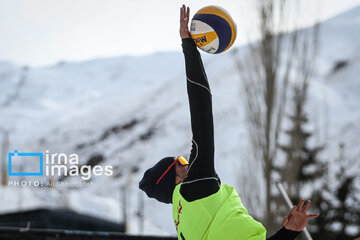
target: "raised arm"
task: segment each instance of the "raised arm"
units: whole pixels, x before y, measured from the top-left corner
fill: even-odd
[[[214,167],[214,133],[212,107],[212,97],[210,88],[200,55],[188,29],[189,15],[190,10],[183,5],[180,14],[180,36],[182,39],[182,46],[185,60],[187,87],[191,119],[192,139],[192,148],[189,161],[188,176],[183,183],[182,188],[182,193],[194,199],[210,195],[218,190],[218,179]]]

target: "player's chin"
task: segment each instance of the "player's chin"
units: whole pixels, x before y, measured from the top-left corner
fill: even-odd
[[[182,178],[176,177],[175,182],[176,186],[177,185],[181,183],[186,179],[184,178]]]

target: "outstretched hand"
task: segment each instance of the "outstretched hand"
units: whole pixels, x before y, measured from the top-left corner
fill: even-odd
[[[293,231],[302,231],[305,227],[309,219],[315,218],[319,216],[319,214],[307,214],[306,212],[310,206],[311,202],[309,199],[304,207],[305,200],[302,199],[299,203],[299,204],[294,206],[290,212],[288,216],[284,217],[282,224],[286,229]]]
[[[191,36],[191,35],[188,28],[189,17],[190,9],[184,5],[182,5],[182,7],[180,9],[180,36],[182,39],[185,38],[190,38]]]

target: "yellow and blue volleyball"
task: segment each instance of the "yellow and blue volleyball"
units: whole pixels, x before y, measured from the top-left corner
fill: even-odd
[[[213,54],[221,53],[227,50],[231,47],[234,42],[236,38],[236,34],[237,30],[236,25],[232,18],[228,12],[222,8],[217,6],[207,6],[197,11],[193,18],[191,22],[190,31],[192,37],[196,45],[201,49],[206,52]]]

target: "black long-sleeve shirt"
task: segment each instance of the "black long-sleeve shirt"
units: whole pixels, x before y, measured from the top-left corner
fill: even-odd
[[[180,192],[185,199],[189,201],[194,201],[201,198],[209,196],[219,190],[220,184],[220,180],[214,168],[214,133],[212,107],[212,98],[211,91],[203,65],[200,54],[191,38],[182,39],[182,45],[185,58],[187,85],[191,119],[191,128],[193,134],[191,156],[190,154],[188,176],[182,184]],[[283,227],[267,240],[288,240],[295,239],[299,232],[290,231]]]
[[[214,132],[212,108],[212,98],[211,91],[202,62],[201,57],[192,39],[182,39],[182,45],[185,58],[187,86],[187,90],[189,101],[191,120],[191,127],[193,135],[192,142],[192,148],[189,161],[188,176],[182,183],[180,189],[181,195],[189,202],[210,196],[218,191],[220,187],[220,180],[214,168]],[[161,160],[153,167],[146,171],[143,178],[138,186],[147,193],[149,197],[153,197],[162,202],[171,203],[175,184],[175,171],[170,171],[166,168],[173,163],[173,157],[169,157]],[[267,240],[290,240],[295,239],[299,232],[290,231],[283,227]],[[165,171],[169,172],[165,175],[160,184],[156,182]]]

